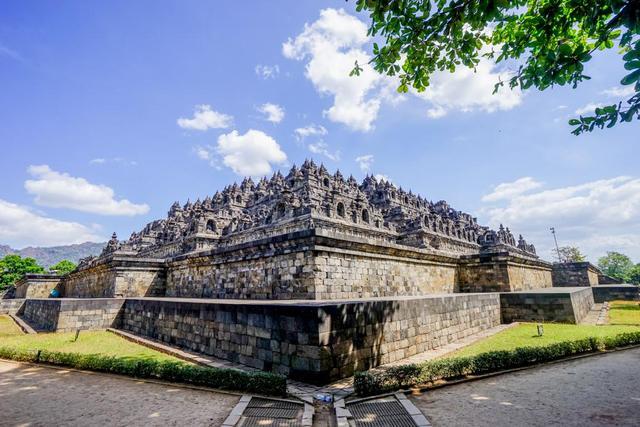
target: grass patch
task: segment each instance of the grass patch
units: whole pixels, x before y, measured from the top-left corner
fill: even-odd
[[[640,303],[627,301],[612,301],[609,306],[609,325],[634,325],[640,327]]]
[[[22,331],[9,316],[0,315],[0,337],[3,343],[7,337],[11,337],[16,336],[23,335]]]
[[[177,361],[179,359],[132,342],[116,335],[105,331],[81,331],[77,339],[74,343],[75,332],[59,333],[24,334],[8,316],[0,316],[0,337],[2,337],[1,346],[11,348],[18,351],[41,350],[69,353],[114,356],[135,360]]]
[[[0,358],[26,362],[43,363],[80,369],[111,373],[143,378],[155,378],[175,382],[180,382],[206,386],[214,388],[281,396],[286,395],[286,379],[279,375],[263,372],[245,372],[232,369],[218,369],[198,366],[132,342],[114,334],[104,331],[81,331],[76,342],[75,332],[63,333],[24,334],[8,316],[0,316]]]
[[[603,338],[614,336],[623,333],[640,331],[640,326],[609,326],[573,325],[548,323],[544,324],[544,336],[538,337],[535,323],[522,323],[457,351],[449,354],[444,357],[462,357],[471,356],[492,351],[511,350],[518,348],[545,346],[551,344],[582,339],[590,337]]]
[[[640,344],[640,330],[627,328],[631,331],[603,337],[590,337],[535,346],[518,347],[506,350],[494,350],[468,356],[455,357],[433,360],[417,364],[399,365],[373,371],[355,372],[354,385],[356,394],[363,396],[373,395],[419,385],[433,384],[438,381],[455,379],[503,371],[516,368],[536,365],[577,355],[593,353]]]

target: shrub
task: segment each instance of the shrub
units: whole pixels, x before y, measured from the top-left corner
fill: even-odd
[[[222,369],[198,366],[178,361],[160,361],[145,359],[137,359],[91,354],[68,353],[40,350],[19,350],[9,347],[0,347],[0,358],[25,362],[42,363],[79,369],[118,374],[141,378],[154,378],[168,381],[188,383],[222,389],[282,396],[286,395],[286,379],[279,375],[263,372],[247,372],[231,369]]]
[[[629,332],[601,339],[593,337],[572,341],[561,342],[539,347],[525,347],[508,350],[487,352],[472,356],[442,359],[425,362],[417,364],[394,366],[387,369],[379,369],[374,371],[356,372],[354,380],[355,393],[362,396],[368,396],[410,387],[420,384],[425,384],[444,379],[452,379],[475,375],[479,375],[556,360],[574,355],[607,350],[632,345],[640,344],[640,332]]]

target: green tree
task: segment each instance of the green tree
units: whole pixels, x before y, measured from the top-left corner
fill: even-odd
[[[630,270],[629,275],[629,281],[634,284],[636,285],[640,285],[640,263],[638,263]]]
[[[624,281],[629,281],[631,271],[634,267],[634,265],[628,256],[617,252],[607,252],[606,256],[599,258],[598,263],[599,268],[603,271],[604,274]]]
[[[578,247],[570,246],[564,246],[558,248],[558,250],[555,249],[553,250],[563,262],[582,262],[586,261],[586,257],[582,254]]]
[[[633,86],[633,95],[616,103],[595,109],[595,115],[570,119],[569,124],[575,127],[572,133],[577,135],[595,128],[612,127],[617,123],[640,119],[640,0],[356,0],[357,11],[370,11],[371,23],[368,34],[378,37],[382,43],[374,43],[372,65],[378,72],[399,78],[398,92],[407,92],[410,86],[421,92],[429,86],[431,75],[437,71],[454,71],[459,66],[475,68],[482,57],[498,63],[517,66],[517,71],[506,81],[497,81],[494,93],[506,83],[511,88],[519,87],[523,89],[534,87],[543,90],[556,85],[577,85],[590,77],[585,74],[585,65],[597,51],[612,49],[617,46],[626,70],[620,84]],[[359,75],[362,70],[357,61],[351,75]]]
[[[69,273],[76,269],[77,265],[74,263],[68,260],[61,260],[61,261],[54,265],[49,268],[50,271],[54,272],[59,275],[64,275]]]
[[[0,290],[3,290],[12,285],[26,273],[44,273],[45,269],[41,266],[37,264],[36,260],[32,258],[22,258],[18,255],[12,255],[6,255],[4,258],[0,259]]]

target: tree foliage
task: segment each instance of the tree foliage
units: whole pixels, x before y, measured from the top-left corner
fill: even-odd
[[[591,77],[585,74],[585,65],[596,51],[618,48],[626,70],[620,84],[633,86],[635,92],[632,96],[617,103],[596,109],[594,115],[570,120],[575,135],[623,122],[640,119],[640,0],[360,0],[356,0],[357,11],[370,11],[371,23],[368,34],[383,40],[380,44],[374,43],[372,65],[380,73],[399,77],[398,92],[407,92],[410,86],[421,92],[429,86],[431,76],[437,71],[453,71],[460,66],[475,68],[482,58],[518,68],[507,81],[496,81],[495,92],[506,84],[511,88],[527,89],[533,87],[543,90],[553,86],[576,85]],[[357,64],[351,74],[359,74],[363,69]]]
[[[586,261],[586,257],[582,254],[578,247],[570,246],[563,246],[553,250],[562,262],[582,262]]]
[[[634,268],[634,264],[628,256],[618,252],[607,252],[606,256],[599,258],[598,265],[605,275],[622,280],[626,282],[630,281],[630,274]]]
[[[636,285],[640,285],[640,263],[637,263],[629,272],[629,276],[628,274],[629,282],[630,282]]]
[[[0,291],[12,285],[26,273],[43,273],[46,271],[42,266],[38,265],[35,259],[27,257],[23,258],[18,255],[10,254],[1,259],[0,260]]]
[[[54,272],[59,275],[64,275],[69,273],[76,269],[77,265],[74,263],[68,260],[61,260],[61,261],[54,265],[49,268],[50,271]]]

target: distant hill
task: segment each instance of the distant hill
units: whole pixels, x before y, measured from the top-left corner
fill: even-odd
[[[55,264],[64,259],[71,261],[77,264],[79,259],[92,255],[99,255],[106,243],[98,243],[86,242],[81,244],[66,245],[62,246],[42,247],[29,247],[19,250],[14,249],[6,245],[0,245],[0,259],[8,254],[17,254],[23,257],[30,257],[36,259],[39,264],[46,268]]]

